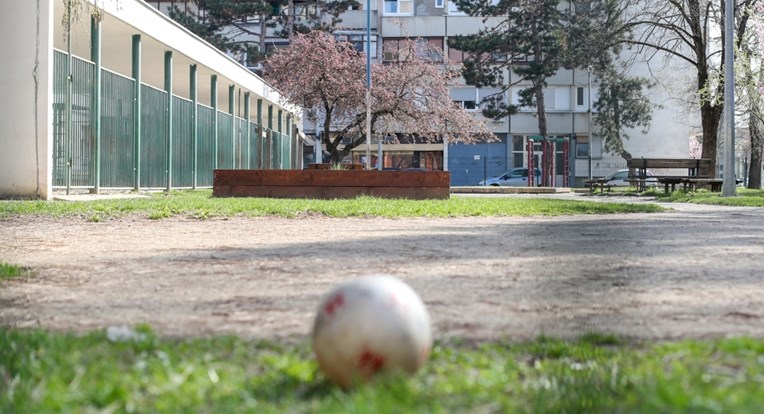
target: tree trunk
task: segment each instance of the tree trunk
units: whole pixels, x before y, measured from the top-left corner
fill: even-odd
[[[293,35],[294,25],[294,15],[295,9],[293,0],[288,0],[288,8],[287,23],[287,27],[288,39],[292,39]]]
[[[701,109],[702,133],[702,153],[701,157],[711,159],[711,171],[701,171],[700,174],[715,177],[717,176],[716,166],[717,150],[717,134],[722,112],[722,105],[712,105],[708,103],[703,103]]]
[[[266,22],[270,15],[263,13],[259,16],[260,20],[260,24],[259,45],[259,53],[262,58],[266,53],[266,45],[267,27]]]
[[[546,117],[543,83],[534,81],[534,90],[536,105],[539,132],[543,140],[542,145],[547,145],[546,140],[548,135]],[[546,151],[545,156],[544,171],[542,171],[542,186],[554,186],[555,175],[554,174],[553,160],[555,159],[555,143],[552,144],[553,151]],[[533,171],[529,171],[529,176],[533,178]]]
[[[755,117],[750,115],[749,126],[749,132],[751,140],[750,160],[747,184],[747,188],[754,189],[760,189],[762,181],[762,167],[763,131],[762,126]]]

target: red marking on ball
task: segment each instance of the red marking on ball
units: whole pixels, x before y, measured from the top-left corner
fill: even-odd
[[[359,357],[359,365],[361,369],[367,369],[373,372],[373,373],[379,371],[384,366],[385,362],[384,357],[378,355],[367,349],[365,349]]]
[[[344,304],[344,299],[343,294],[339,293],[329,301],[325,305],[324,309],[327,314],[331,316],[336,310]]]

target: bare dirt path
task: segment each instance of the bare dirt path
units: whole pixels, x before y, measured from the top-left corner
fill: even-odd
[[[337,283],[349,277],[384,272],[404,279],[418,291],[430,310],[436,337],[529,339],[540,334],[566,337],[594,331],[610,332],[631,337],[662,339],[735,335],[763,335],[763,209],[673,205],[674,211],[656,214],[515,218],[381,219],[282,218],[180,219],[154,220],[131,218],[92,223],[80,219],[16,218],[0,221],[0,261],[32,267],[32,276],[0,283],[0,325],[84,331],[115,325],[150,324],[159,334],[175,336],[231,333],[249,337],[299,338],[309,334],[315,309],[322,295]]]

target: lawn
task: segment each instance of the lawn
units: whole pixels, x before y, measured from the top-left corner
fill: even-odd
[[[367,197],[343,200],[318,200],[251,198],[213,198],[211,190],[189,190],[166,193],[149,193],[147,197],[140,198],[69,202],[59,201],[0,201],[0,219],[12,215],[39,215],[81,217],[91,221],[97,221],[129,215],[136,215],[157,219],[179,216],[203,219],[213,217],[247,216],[251,217],[273,215],[287,217],[318,215],[333,217],[447,217],[470,216],[519,216],[628,213],[665,211],[660,206],[648,204],[606,203],[587,201],[538,198],[488,197],[455,197],[445,200],[420,200],[386,199]]]
[[[725,413],[761,412],[763,401],[763,343],[761,338],[741,338],[652,343],[632,342],[606,335],[591,334],[569,341],[541,337],[531,342],[437,343],[427,365],[413,377],[388,376],[346,393],[327,381],[318,369],[308,342],[274,343],[231,337],[164,339],[155,336],[148,327],[140,327],[129,336],[108,338],[104,331],[81,335],[34,330],[0,329],[0,412],[37,413],[53,412],[252,413],[411,413],[602,412],[645,413],[652,412]]]
[[[173,338],[158,337],[145,325],[121,337],[98,331],[82,334],[0,327],[0,413],[116,412],[153,413],[471,413],[651,413],[655,412],[718,413],[763,412],[763,339],[745,337],[674,341],[639,341],[593,333],[573,340],[542,337],[527,342],[507,341],[472,342],[455,339],[437,341],[426,367],[413,377],[389,376],[346,393],[327,381],[319,370],[306,337],[286,342],[265,341],[229,336]],[[195,218],[274,215],[294,218],[316,215],[335,217],[425,217],[593,214],[664,211],[660,206],[646,203],[626,204],[532,198],[486,197],[423,201],[389,200],[366,197],[350,200],[290,200],[243,198],[212,199],[210,190],[150,194],[147,198],[82,202],[0,201],[0,218],[21,215],[72,217],[95,221],[131,216],[159,219],[177,216]],[[0,262],[0,280],[25,275],[26,268]]]
[[[622,193],[632,195],[652,197],[656,197],[657,201],[664,202],[691,203],[730,206],[755,207],[763,207],[764,204],[763,189],[755,189],[737,188],[736,197],[723,197],[719,192],[711,192],[707,190],[690,191],[678,190],[666,195],[662,186],[638,193],[636,187],[614,188],[611,192],[617,194]]]
[[[651,190],[648,194],[657,196],[659,201],[668,202],[675,202],[734,206],[763,207],[763,190],[738,188],[736,197],[722,197],[720,193],[715,193],[704,190],[694,191],[676,191],[666,195],[662,189]]]

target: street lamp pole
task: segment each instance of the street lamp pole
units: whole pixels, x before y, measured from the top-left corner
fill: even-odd
[[[592,163],[592,105],[591,98],[592,100],[591,85],[592,87],[591,78],[591,66],[588,66],[587,70],[588,72],[588,87],[587,91],[588,109],[588,180],[593,180]]]
[[[367,0],[366,4],[367,12],[367,25],[366,48],[366,163],[365,168],[370,171],[371,167],[371,0]]]
[[[724,131],[725,142],[722,197],[730,197],[736,195],[735,172],[735,127],[734,116],[735,112],[734,97],[734,52],[733,48],[734,14],[733,0],[725,0],[725,7],[724,48],[725,53],[724,76]]]

